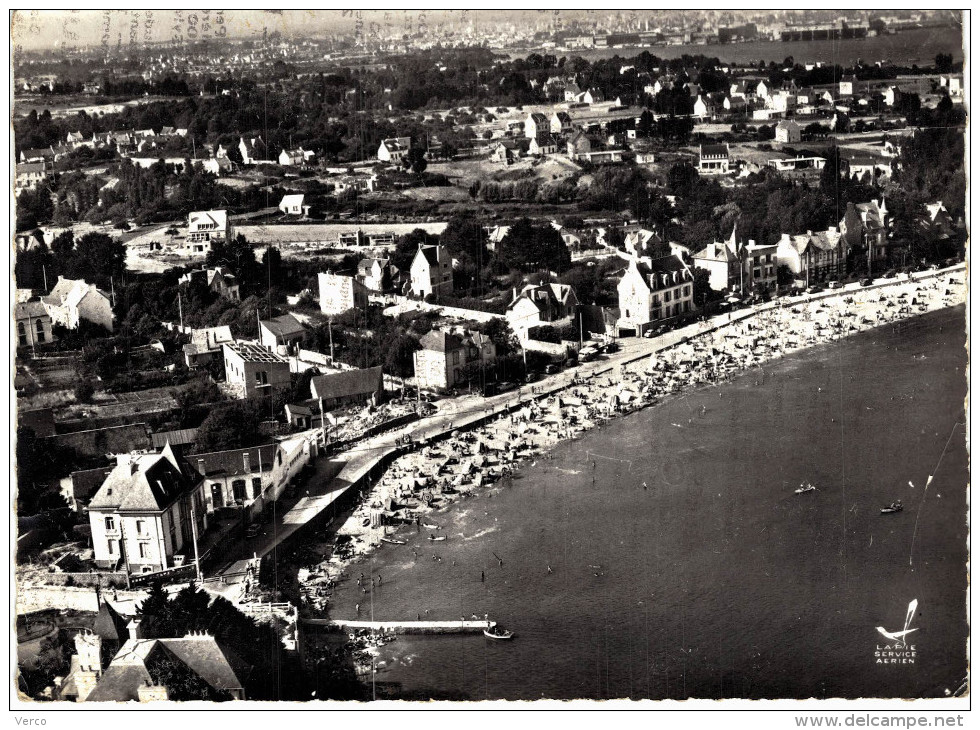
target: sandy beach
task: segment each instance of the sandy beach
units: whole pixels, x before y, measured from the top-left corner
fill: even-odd
[[[471,429],[453,431],[449,438],[398,457],[376,482],[363,492],[359,505],[338,529],[333,549],[325,551],[320,562],[300,569],[298,576],[308,616],[330,609],[331,590],[343,581],[355,581],[366,595],[374,578],[359,576],[351,566],[385,543],[414,553],[414,559],[429,559],[407,543],[428,540],[435,546],[451,539],[428,516],[470,497],[483,488],[511,477],[522,464],[549,457],[549,450],[561,441],[575,438],[610,419],[657,403],[663,397],[689,388],[720,383],[749,369],[760,368],[760,378],[765,379],[764,365],[774,359],[876,327],[963,303],[967,295],[963,267],[920,278],[889,281],[867,288],[852,288],[815,297],[797,297],[764,307],[746,318],[724,316],[702,324],[701,333],[642,359],[620,365],[611,372],[577,379],[563,391],[547,393],[504,415],[494,417]]]

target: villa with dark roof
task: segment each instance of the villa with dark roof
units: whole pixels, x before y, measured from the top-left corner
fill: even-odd
[[[672,255],[655,259],[646,257],[632,258],[624,275],[617,286],[621,316],[616,326],[621,335],[629,333],[640,335],[654,326],[657,322],[669,319],[691,311],[693,307],[693,276],[688,266],[677,256]]]
[[[202,534],[207,526],[202,477],[168,445],[160,454],[134,454],[123,458],[109,474],[89,504],[89,520],[96,564],[102,569],[121,569],[131,573],[151,573],[193,561],[195,532]]]
[[[700,174],[727,174],[730,170],[730,157],[729,146],[726,144],[701,144],[699,151],[699,159],[698,170]]]
[[[489,337],[474,331],[450,331],[432,330],[420,339],[421,349],[413,354],[416,382],[420,388],[443,391],[464,386],[483,377],[488,379],[496,363],[496,349]]]
[[[311,397],[318,402],[322,401],[324,410],[328,410],[342,406],[354,404],[379,403],[383,393],[382,366],[372,368],[349,370],[315,376],[310,381]]]
[[[245,685],[253,669],[232,650],[220,644],[213,635],[204,632],[187,634],[179,638],[143,639],[139,620],[128,621],[106,602],[102,602],[94,631],[81,631],[74,638],[76,652],[71,658],[71,667],[66,677],[60,682],[57,699],[79,702],[140,702],[189,699],[186,686],[178,687],[171,683],[176,675],[197,679],[196,684],[205,691],[192,699],[225,700],[246,700]]]
[[[305,328],[292,314],[287,314],[267,320],[260,320],[260,345],[275,353],[280,346],[291,350],[298,347],[305,341],[307,333]]]
[[[847,243],[841,232],[835,227],[831,227],[826,231],[810,231],[797,235],[783,234],[777,245],[776,254],[778,265],[786,265],[797,278],[803,280],[808,286],[814,281],[829,277],[833,278],[844,274],[847,255]]]
[[[528,285],[520,292],[514,291],[514,299],[508,306],[505,315],[513,331],[522,342],[528,339],[530,329],[544,324],[567,320],[574,315],[578,302],[573,288],[569,285],[552,282],[538,286]]]

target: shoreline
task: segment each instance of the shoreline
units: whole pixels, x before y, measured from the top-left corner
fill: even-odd
[[[677,343],[614,364],[573,383],[559,383],[512,411],[485,417],[439,438],[430,438],[425,447],[395,457],[323,548],[322,559],[314,567],[297,569],[303,611],[310,617],[330,613],[333,590],[354,577],[352,567],[385,544],[411,549],[418,559],[418,548],[408,543],[442,542],[438,526],[424,522],[425,516],[442,512],[484,487],[512,477],[526,463],[544,455],[560,442],[577,437],[611,419],[634,413],[690,388],[724,382],[771,361],[820,344],[836,342],[850,335],[965,302],[965,271],[962,267],[915,279],[889,281],[866,288],[837,291],[753,310],[726,322],[711,323]],[[375,578],[360,576],[356,584],[366,595]]]

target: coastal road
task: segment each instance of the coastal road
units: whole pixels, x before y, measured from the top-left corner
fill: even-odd
[[[416,443],[450,435],[454,430],[463,429],[569,387],[574,381],[614,372],[620,366],[647,358],[653,353],[672,347],[696,336],[781,306],[792,306],[801,302],[822,299],[841,298],[858,290],[907,283],[907,278],[877,280],[870,288],[855,284],[818,294],[784,297],[769,303],[724,314],[674,330],[653,338],[630,338],[618,340],[620,351],[512,391],[485,398],[475,394],[441,401],[435,414],[402,427],[359,442],[345,452],[315,462],[315,472],[305,493],[290,506],[288,500],[281,503],[285,510],[275,524],[249,546],[249,552],[261,557],[269,553],[347,492],[354,485],[359,484],[384,457],[399,448],[398,439],[409,434]],[[948,269],[922,272],[912,276],[913,280],[945,275],[963,269],[963,264]]]

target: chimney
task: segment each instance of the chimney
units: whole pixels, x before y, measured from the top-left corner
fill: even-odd
[[[143,638],[140,629],[141,618],[133,618],[127,626],[130,640],[137,640]]]
[[[198,459],[198,469],[201,475],[202,476],[206,476],[206,472],[204,460],[202,459]]]
[[[247,450],[243,454],[243,460],[244,470],[246,474],[251,473],[250,458],[250,454]]]
[[[78,657],[80,671],[87,672],[100,673],[102,669],[101,659],[102,643],[102,639],[99,635],[86,631],[76,635],[75,640],[75,646]]]
[[[169,695],[166,686],[162,684],[159,685],[148,682],[138,688],[138,698],[141,703],[156,701],[168,701]]]

